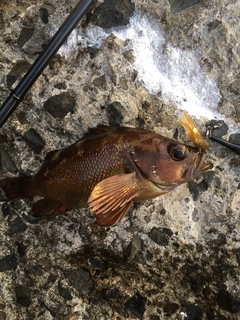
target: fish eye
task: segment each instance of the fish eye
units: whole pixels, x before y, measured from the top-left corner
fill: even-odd
[[[184,159],[186,156],[186,149],[185,147],[181,145],[178,145],[173,147],[169,150],[169,154],[171,158],[172,159],[176,161],[180,161]]]

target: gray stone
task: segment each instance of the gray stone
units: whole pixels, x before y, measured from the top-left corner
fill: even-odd
[[[218,292],[217,298],[217,302],[220,308],[221,308],[231,313],[231,314],[240,313],[240,300],[234,297],[233,296],[233,295],[226,291],[222,290]]]
[[[16,173],[17,171],[16,165],[15,165],[14,161],[11,156],[5,148],[1,148],[0,146],[0,170],[2,167],[2,171],[5,172],[9,172]]]
[[[171,10],[173,13],[177,13],[178,12],[186,9],[200,2],[200,0],[168,0],[170,4],[171,8]]]
[[[7,76],[7,85],[9,89],[10,89],[17,79],[27,71],[30,67],[31,66],[29,62],[24,60],[22,61],[17,61],[17,62],[10,71]]]
[[[22,48],[25,44],[32,36],[34,32],[34,28],[32,27],[23,27],[20,34],[18,39],[18,43],[19,47],[21,47]]]
[[[2,28],[3,30],[4,24],[4,18],[3,13],[4,12],[0,11],[0,32]]]
[[[114,102],[107,106],[107,111],[109,118],[109,125],[112,126],[120,126],[122,123],[123,117],[121,113],[122,106],[121,103],[118,102]]]
[[[169,243],[170,238],[173,234],[171,230],[166,228],[158,228],[154,227],[150,232],[150,234],[149,235],[151,239],[159,245],[163,246],[167,246]]]
[[[26,224],[24,223],[20,217],[16,217],[13,221],[10,221],[8,222],[9,226],[9,232],[10,234],[23,233],[27,228]]]
[[[45,145],[45,142],[37,132],[35,129],[32,128],[25,132],[23,136],[23,140],[28,144],[30,148],[34,150],[36,153],[40,153]]]
[[[201,320],[202,318],[203,313],[202,309],[199,306],[193,305],[192,304],[187,306],[186,311],[187,317],[184,318],[184,320]]]
[[[240,97],[233,102],[237,118],[238,118],[238,122],[240,119]]]
[[[142,249],[143,245],[143,241],[142,240],[139,236],[135,235],[132,240],[128,247],[126,249],[124,255],[128,262],[131,262]]]
[[[58,95],[52,97],[47,100],[44,104],[44,109],[56,118],[61,119],[62,119],[69,113],[73,113],[75,109],[76,102],[75,98],[69,93],[65,92]]]
[[[118,299],[121,295],[121,291],[117,288],[113,288],[115,289],[103,289],[103,297],[109,299]]]
[[[0,258],[0,272],[4,272],[10,270],[16,270],[17,266],[17,262],[16,257],[14,254],[9,254],[11,255],[8,255],[2,258]]]
[[[2,311],[0,311],[0,320],[6,320],[6,313]]]
[[[68,287],[64,287],[59,280],[58,286],[59,294],[64,298],[67,300],[71,300],[72,298],[72,296]]]
[[[239,144],[240,146],[240,133],[234,133],[236,134],[231,134],[229,137],[229,142],[236,144]]]
[[[107,89],[105,75],[103,75],[99,77],[94,79],[92,83],[92,84],[98,88],[100,88],[104,90],[106,90]]]
[[[17,303],[25,307],[29,307],[29,306],[31,303],[30,292],[29,288],[26,287],[21,285],[17,285],[15,288],[16,299]]]
[[[147,300],[146,298],[142,296],[138,291],[137,293],[132,296],[127,302],[125,302],[124,306],[129,310],[139,319],[143,319],[143,316],[145,311],[145,307]]]
[[[208,190],[208,183],[205,179],[198,183],[193,181],[189,181],[188,184],[189,191],[190,191],[192,195],[194,200],[197,200],[201,195],[201,194],[207,190]]]
[[[114,27],[123,26],[129,23],[129,18],[133,15],[134,11],[134,7],[133,3],[129,0],[124,0],[120,1],[116,0],[106,0],[100,5],[99,5],[93,17],[93,23],[101,27],[101,28],[108,29]]]
[[[170,316],[174,314],[178,310],[180,306],[176,303],[168,301],[169,302],[164,303],[163,309],[165,314],[167,315],[165,316]]]
[[[83,295],[89,294],[93,289],[93,283],[90,275],[88,271],[82,269],[78,269],[76,270],[71,270],[67,272],[66,271],[66,276],[69,281],[70,285],[71,285],[77,290],[78,294]]]
[[[95,269],[103,270],[105,269],[105,265],[101,260],[93,258],[91,258],[90,257],[89,262]]]

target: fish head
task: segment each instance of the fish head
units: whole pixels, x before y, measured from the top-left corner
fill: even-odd
[[[185,182],[196,179],[195,178],[200,174],[212,168],[212,163],[203,163],[206,153],[204,150],[184,144],[174,140],[158,135],[158,137],[149,141],[147,148],[140,148],[134,151],[133,157],[136,165],[141,173],[160,188],[167,191]]]

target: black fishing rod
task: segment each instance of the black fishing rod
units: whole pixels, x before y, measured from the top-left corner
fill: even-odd
[[[16,87],[10,94],[3,104],[0,109],[0,129],[23,99],[26,94],[40,75],[45,68],[72,31],[85,14],[86,12],[95,0],[80,0],[71,13],[61,26],[53,37],[48,45],[45,50],[41,53],[25,75]]]
[[[238,144],[232,143],[216,136],[212,135],[212,130],[216,127],[210,128],[212,127],[208,127],[207,130],[207,136],[212,140],[219,143],[220,144],[226,147],[235,153],[240,155],[240,145]]]

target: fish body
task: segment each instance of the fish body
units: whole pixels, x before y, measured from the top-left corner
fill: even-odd
[[[195,179],[197,175],[212,167],[210,163],[202,164],[206,153],[198,148],[188,146],[150,131],[134,128],[99,126],[85,134],[83,138],[66,148],[48,153],[42,166],[36,175],[32,177],[25,177],[7,178],[0,180],[0,184],[10,201],[26,197],[39,196],[44,197],[33,205],[33,216],[49,215],[53,216],[68,209],[88,207],[96,213],[96,222],[102,226],[109,226],[121,220],[133,202],[154,198],[171,190],[184,182]]]

